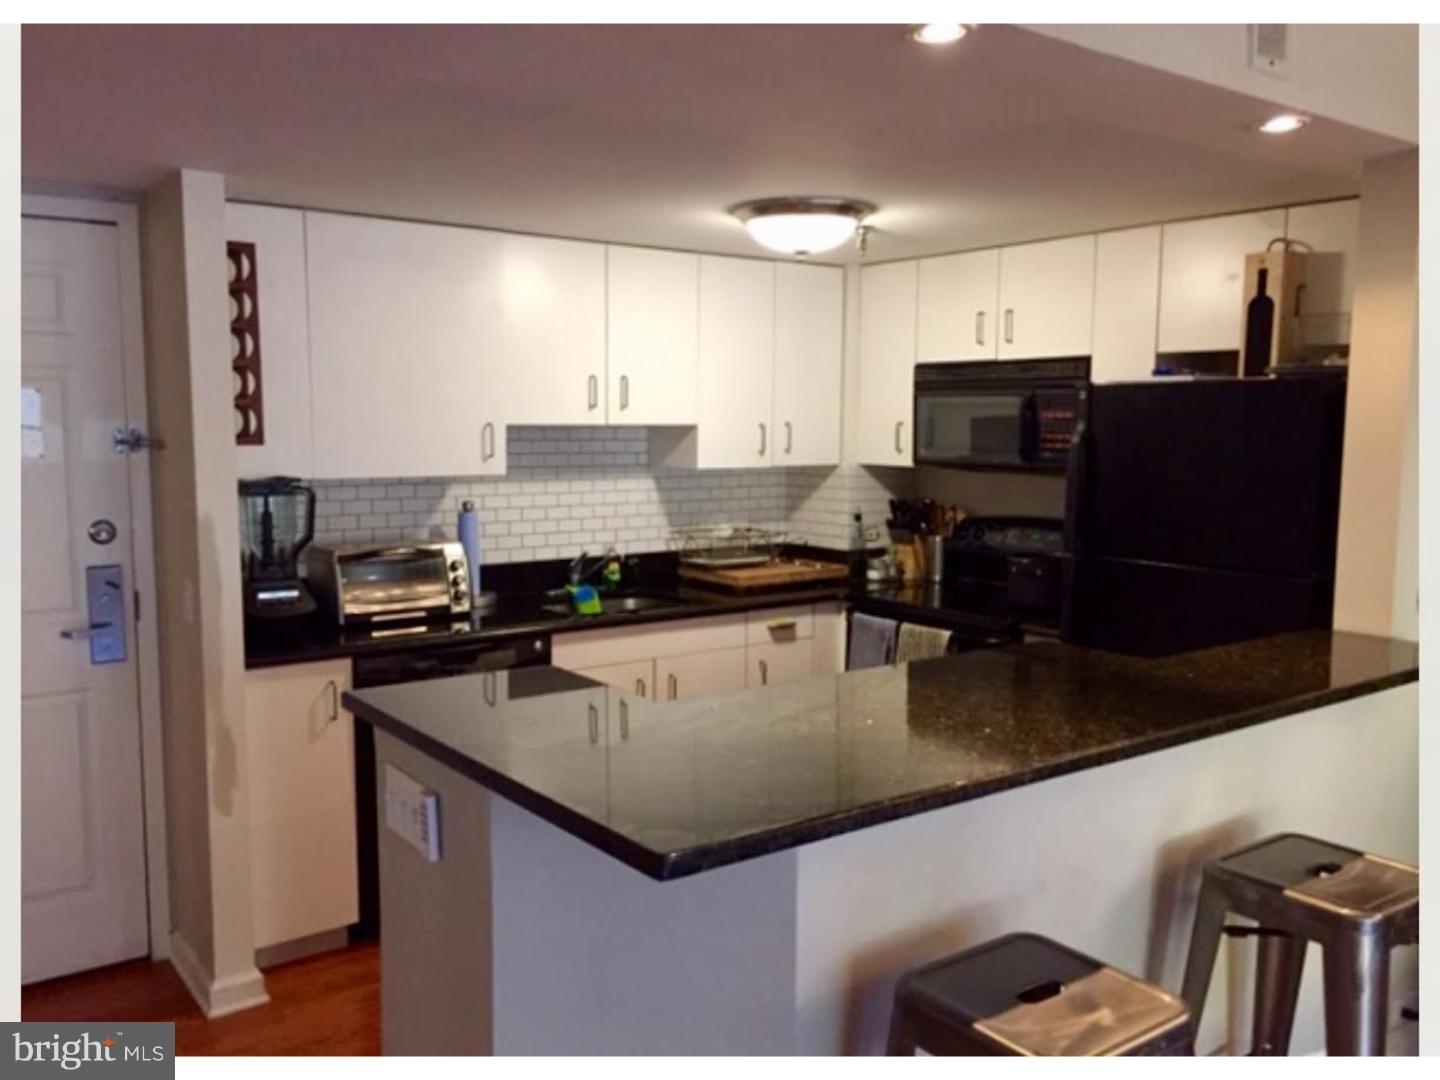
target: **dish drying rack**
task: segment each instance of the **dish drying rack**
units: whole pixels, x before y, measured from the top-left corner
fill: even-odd
[[[713,569],[762,565],[776,560],[788,534],[782,531],[742,525],[721,525],[676,529],[671,534],[669,546],[678,553],[682,564]]]

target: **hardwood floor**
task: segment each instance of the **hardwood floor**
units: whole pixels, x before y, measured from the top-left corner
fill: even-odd
[[[22,988],[21,1019],[28,1021],[123,1021],[172,1020],[176,1022],[176,1055],[374,1055],[379,1053],[379,946],[372,942],[265,969],[269,1004],[214,1020],[205,1019],[169,963],[140,960]]]

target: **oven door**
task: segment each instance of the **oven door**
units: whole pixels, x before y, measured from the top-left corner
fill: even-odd
[[[1034,458],[1035,414],[1033,394],[1026,389],[936,390],[916,393],[915,462],[925,464],[1013,469],[1029,467]]]
[[[344,556],[339,561],[338,571],[342,601],[342,616],[345,621],[417,618],[451,611],[450,585],[445,553],[441,547],[418,546],[377,549]]]

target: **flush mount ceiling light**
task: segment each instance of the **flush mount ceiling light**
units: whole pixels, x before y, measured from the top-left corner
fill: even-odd
[[[1283,134],[1293,132],[1300,129],[1309,122],[1309,118],[1296,114],[1284,113],[1272,117],[1259,125],[1259,131],[1268,134]]]
[[[854,238],[861,227],[864,218],[876,210],[874,204],[846,198],[813,196],[793,196],[761,199],[734,206],[729,212],[742,222],[756,242],[772,250],[801,257],[831,250]]]
[[[909,31],[910,37],[917,42],[928,45],[940,45],[953,44],[965,36],[969,28],[964,24],[918,24]]]

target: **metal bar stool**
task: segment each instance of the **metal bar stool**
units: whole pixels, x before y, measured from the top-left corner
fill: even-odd
[[[1419,885],[1416,867],[1294,833],[1275,835],[1205,866],[1182,992],[1198,1030],[1221,935],[1255,936],[1258,947],[1252,1055],[1282,1055],[1288,1052],[1307,943],[1318,942],[1323,949],[1327,1053],[1331,1055],[1383,1055],[1386,1031],[1390,951],[1394,946],[1418,943]],[[1257,927],[1226,927],[1227,912],[1256,921]]]
[[[890,1056],[912,1056],[917,1048],[936,1055],[1109,1056],[1182,1056],[1191,1052],[1192,1032],[1184,1002],[1162,989],[1039,935],[1018,932],[981,945],[905,974],[897,985],[888,1046]]]

